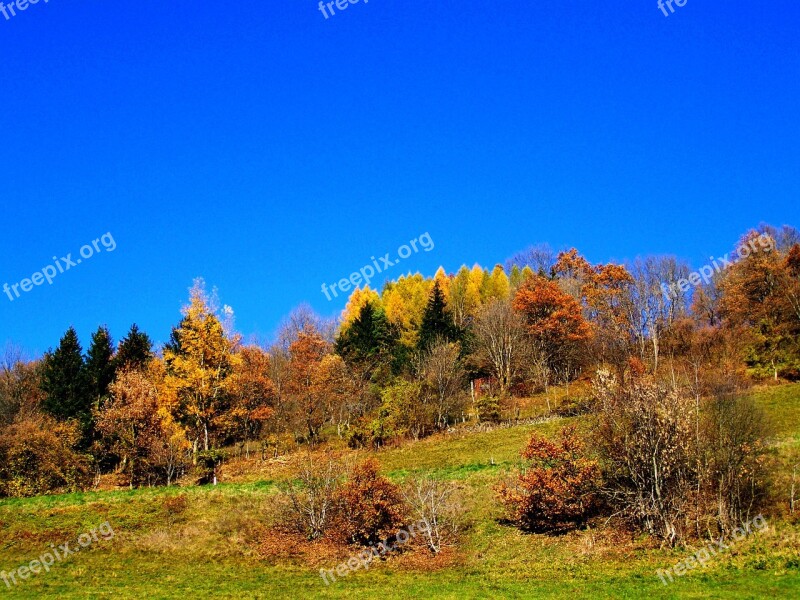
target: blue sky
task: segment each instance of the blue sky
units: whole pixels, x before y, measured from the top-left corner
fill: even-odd
[[[84,343],[99,324],[107,324],[118,340],[134,320],[157,341],[166,341],[194,276],[203,276],[235,310],[240,331],[268,337],[285,314],[305,300],[323,314],[337,314],[345,301],[327,301],[320,289],[427,231],[436,249],[413,255],[387,274],[394,277],[409,269],[431,275],[440,264],[450,271],[475,262],[491,266],[533,242],[576,247],[592,261],[622,260],[650,253],[674,253],[696,264],[730,250],[741,233],[762,222],[800,226],[799,6],[795,0],[726,3],[692,0],[665,18],[655,2],[494,2],[370,0],[325,19],[311,0],[217,3],[75,0],[43,0],[6,21],[0,14],[0,285],[16,283],[62,257],[110,231],[116,245],[12,301],[0,294],[0,343],[11,339],[36,355],[55,345],[66,328],[75,324]]]

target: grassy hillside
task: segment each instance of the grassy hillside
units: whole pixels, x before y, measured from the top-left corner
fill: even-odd
[[[238,460],[226,465],[219,486],[87,493],[0,501],[0,570],[10,571],[39,557],[53,545],[74,541],[78,536],[108,520],[115,532],[113,539],[96,541],[68,559],[10,589],[0,580],[0,597],[21,598],[172,598],[184,596],[230,598],[343,598],[383,596],[407,598],[795,598],[800,596],[800,525],[785,515],[768,515],[769,529],[752,535],[706,565],[665,586],[654,573],[688,556],[688,549],[658,549],[644,539],[634,539],[604,526],[560,536],[528,535],[500,523],[501,514],[491,488],[516,461],[519,451],[533,430],[553,432],[567,421],[556,419],[539,423],[484,432],[444,434],[377,453],[385,471],[397,481],[414,472],[427,472],[457,482],[465,501],[467,526],[460,550],[427,563],[410,556],[393,557],[326,586],[319,575],[319,568],[333,568],[345,557],[321,546],[310,555],[280,557],[264,551],[275,506],[276,483],[290,474],[295,456],[281,461]],[[753,395],[771,416],[776,433],[775,460],[781,466],[773,493],[787,505],[791,466],[800,451],[800,385],[760,388]]]

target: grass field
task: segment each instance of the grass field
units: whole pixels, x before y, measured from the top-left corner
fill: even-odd
[[[54,545],[71,542],[107,520],[116,532],[112,540],[98,540],[65,560],[9,589],[0,579],[0,598],[60,598],[366,598],[370,597],[429,598],[800,598],[800,525],[785,514],[791,470],[800,449],[800,384],[756,389],[754,398],[770,414],[776,433],[774,455],[780,470],[773,493],[783,501],[781,514],[767,515],[769,529],[755,533],[712,561],[665,586],[654,573],[688,556],[690,549],[657,549],[645,539],[635,539],[603,526],[559,536],[528,535],[502,524],[491,487],[517,461],[518,453],[532,431],[555,432],[566,419],[483,432],[445,434],[377,453],[388,476],[398,481],[415,472],[431,473],[457,482],[467,508],[465,529],[460,549],[430,563],[395,556],[326,586],[318,574],[321,567],[332,568],[341,560],[322,551],[315,557],[268,557],[260,551],[275,509],[276,483],[289,475],[293,460],[267,462],[239,459],[225,466],[220,486],[100,492],[0,501],[0,570],[11,571],[35,559]],[[173,509],[177,496],[185,496],[185,510]]]

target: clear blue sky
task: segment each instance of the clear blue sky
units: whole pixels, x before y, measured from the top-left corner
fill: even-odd
[[[110,231],[118,244],[12,301],[0,294],[0,344],[11,339],[35,355],[54,345],[72,323],[85,343],[96,326],[107,323],[117,341],[134,320],[157,341],[166,341],[193,278],[202,275],[236,311],[238,328],[245,334],[271,335],[282,316],[304,300],[325,315],[338,313],[345,301],[327,301],[319,289],[426,231],[436,243],[433,252],[415,254],[387,274],[394,277],[409,269],[431,275],[440,264],[453,272],[463,263],[492,265],[534,242],[577,247],[592,261],[620,260],[650,253],[674,253],[697,264],[728,251],[741,233],[760,222],[800,225],[800,60],[797,0],[715,2],[692,0],[665,18],[653,0],[630,2],[483,2],[364,0],[325,20],[312,0],[219,3],[75,0],[42,0],[8,21],[0,15],[0,284],[17,282],[59,258]]]

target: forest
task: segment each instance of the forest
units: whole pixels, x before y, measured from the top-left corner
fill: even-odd
[[[0,496],[19,497],[87,490],[217,483],[217,470],[229,456],[255,455],[263,460],[334,446],[375,451],[455,429],[519,423],[524,399],[540,393],[554,416],[590,415],[594,424],[590,435],[566,426],[555,440],[533,436],[522,454],[525,467],[496,487],[497,498],[517,526],[530,531],[575,527],[600,514],[614,515],[671,545],[710,530],[725,532],[770,505],[769,422],[746,396],[752,384],[800,380],[800,235],[794,228],[763,225],[742,235],[727,265],[701,277],[675,256],[648,256],[623,264],[591,264],[575,249],[555,252],[545,245],[533,246],[490,269],[475,265],[448,274],[442,267],[431,277],[408,273],[378,289],[355,289],[338,321],[325,320],[304,304],[289,314],[270,344],[247,344],[236,330],[231,311],[198,277],[167,344],[155,349],[150,337],[134,324],[117,345],[106,327],[97,328],[85,350],[72,327],[42,359],[26,360],[21,350],[7,345],[0,370]],[[364,543],[400,524],[400,517],[383,514],[377,526],[372,505],[347,530],[362,531]],[[298,509],[300,529],[311,539],[324,534],[324,526]],[[367,461],[352,485],[377,485],[379,464]],[[288,491],[295,504],[322,479],[312,468],[305,474],[306,492]],[[566,389],[567,401],[550,408],[550,392]],[[340,474],[344,467],[331,461],[327,468]],[[433,491],[418,489],[420,499]]]

